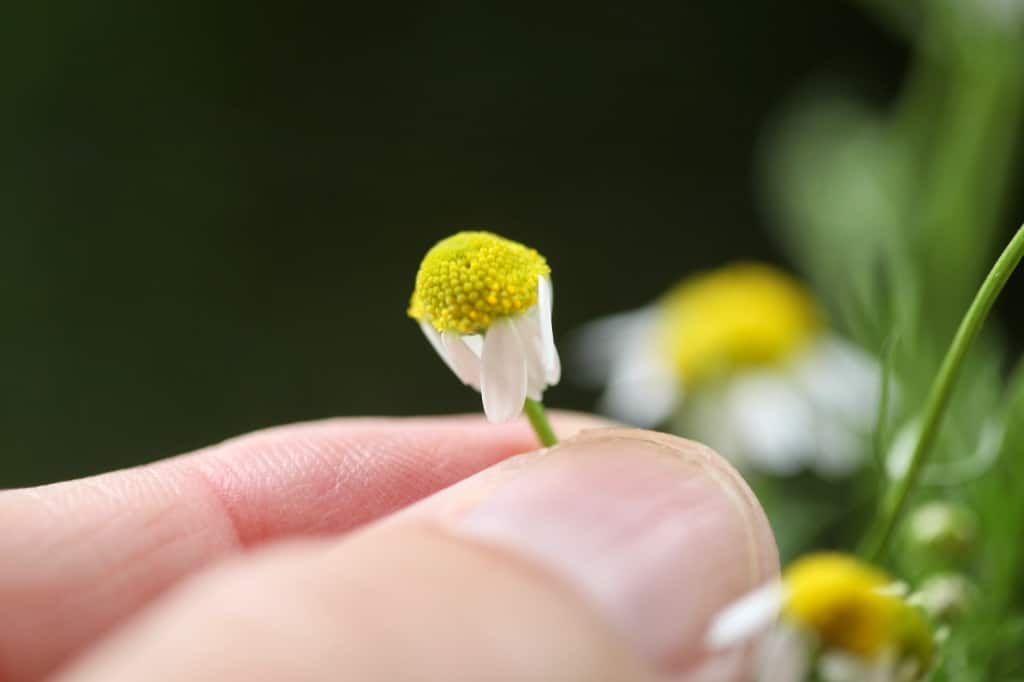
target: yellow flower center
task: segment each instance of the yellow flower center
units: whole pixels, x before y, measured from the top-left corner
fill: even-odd
[[[894,582],[884,573],[847,555],[835,553],[820,553],[806,556],[793,563],[782,576],[788,594],[783,613],[791,620],[816,633],[825,645],[838,648],[859,656],[870,657],[890,648],[901,654],[914,657],[922,673],[930,665],[932,650],[931,628],[919,611],[886,589]]]
[[[521,313],[537,303],[538,278],[549,274],[550,270],[544,258],[536,251],[488,232],[459,232],[439,242],[426,254],[418,272],[408,314],[415,319],[428,321],[438,331],[453,331],[463,334],[475,334],[486,330],[495,319]]]
[[[849,557],[838,554],[816,554],[802,558],[789,567],[784,576],[788,598],[784,611],[790,618],[817,633],[825,643],[862,655],[875,655],[892,636],[891,628],[897,599],[884,593],[884,588],[892,582],[886,575]]]
[[[744,367],[777,363],[811,340],[822,327],[822,319],[815,301],[799,283],[781,271],[766,265],[741,263],[689,278],[667,293],[661,303],[662,312],[661,340],[681,379],[689,385],[717,378]]]

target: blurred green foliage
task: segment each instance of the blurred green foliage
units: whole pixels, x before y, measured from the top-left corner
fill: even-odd
[[[1014,2],[937,0],[904,3],[875,0],[863,3],[914,49],[901,94],[881,106],[833,86],[810,88],[777,122],[761,157],[762,186],[783,241],[831,306],[838,323],[882,359],[893,395],[880,423],[877,464],[814,517],[819,520],[816,537],[780,531],[791,538],[781,549],[796,553],[821,544],[853,545],[893,473],[891,456],[904,434],[913,434],[931,384],[957,324],[986,272],[1021,217],[1008,209],[1019,209],[1019,155],[1024,109],[1024,7]],[[914,588],[929,576],[952,570],[980,586],[976,606],[950,630],[931,680],[1019,679],[1024,673],[1024,626],[1020,542],[1024,519],[1019,490],[1024,476],[1022,371],[1006,381],[1016,349],[1008,343],[1004,328],[992,320],[965,367],[911,506],[928,500],[962,506],[977,518],[978,536],[969,551],[952,556],[922,550],[908,531],[898,536],[883,560]],[[779,494],[791,510],[802,507],[786,490]],[[863,504],[850,506],[851,489],[863,491]]]

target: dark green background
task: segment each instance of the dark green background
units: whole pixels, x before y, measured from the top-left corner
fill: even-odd
[[[418,261],[432,242],[462,227],[488,227],[538,248],[552,263],[556,285],[556,332],[563,333],[589,318],[644,303],[685,272],[738,257],[782,258],[757,208],[752,171],[758,133],[789,97],[814,78],[836,79],[879,102],[900,84],[907,55],[902,45],[850,5],[835,3],[636,3],[579,5],[458,2],[412,6],[281,3],[269,9],[238,2],[26,3],[6,9],[0,49],[6,102],[0,111],[0,312],[0,487],[43,482],[151,460],[274,423],[351,414],[405,414],[479,410],[479,398],[451,377],[404,313]],[[547,395],[555,405],[587,408],[594,397],[566,384]]]

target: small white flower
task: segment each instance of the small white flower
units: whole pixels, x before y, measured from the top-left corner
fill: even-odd
[[[462,382],[481,392],[485,414],[492,423],[508,421],[519,415],[527,398],[539,401],[546,387],[559,383],[561,369],[552,329],[553,294],[549,269],[543,257],[534,250],[487,232],[461,232],[437,243],[426,255],[419,270],[409,310],[433,348]]]
[[[835,553],[808,554],[790,566],[782,577],[755,590],[723,609],[711,623],[704,640],[708,649],[726,656],[751,640],[756,644],[756,681],[761,682],[801,682],[809,677],[815,652],[821,652],[817,670],[819,678],[832,682],[911,682],[920,678],[932,664],[932,635],[926,620],[905,598],[906,586],[852,557]]]
[[[576,343],[582,379],[605,388],[598,410],[638,426],[653,427],[673,419],[680,430],[712,446],[738,464],[775,474],[791,474],[808,467],[825,476],[843,476],[855,470],[862,459],[864,437],[874,424],[880,380],[878,365],[861,350],[829,331],[813,299],[795,280],[772,267],[756,264],[736,264],[687,279],[655,303],[642,309],[597,320],[582,328]]]

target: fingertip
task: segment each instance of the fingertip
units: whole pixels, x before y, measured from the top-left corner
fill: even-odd
[[[728,604],[778,573],[778,557],[772,533],[760,505],[738,473],[720,455],[698,443],[669,435],[621,427],[586,430],[545,451],[508,460],[424,501],[406,515],[438,520],[457,533],[477,541],[499,545],[540,564],[592,601],[646,659],[660,670],[677,674],[704,663],[710,653],[703,648],[703,635],[712,618]]]
[[[564,682],[671,679],[740,680],[750,661],[732,651],[728,660],[710,660],[702,645],[708,623],[723,607],[776,573],[778,564],[768,528],[742,480],[710,450],[690,441],[629,429],[614,428],[584,433],[555,447],[509,460],[438,494],[417,509],[369,527],[340,542],[324,540],[286,561],[264,553],[258,570],[246,560],[220,577],[183,594],[151,616],[140,639],[114,641],[67,680],[125,679],[156,666],[168,681],[189,679],[214,664],[225,679],[299,679],[334,679],[557,680]]]

